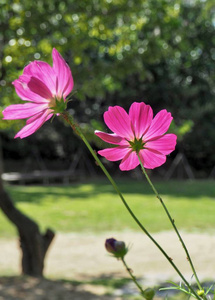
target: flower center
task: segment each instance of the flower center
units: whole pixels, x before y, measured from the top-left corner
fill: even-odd
[[[134,141],[129,141],[130,147],[131,145],[132,150],[138,153],[140,150],[144,148],[144,143],[141,138],[140,140],[139,138],[139,140],[135,138]]]

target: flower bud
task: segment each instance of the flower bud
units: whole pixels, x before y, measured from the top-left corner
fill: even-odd
[[[148,300],[152,300],[155,294],[155,291],[153,289],[149,288],[148,287],[145,291],[144,289],[144,295],[143,293],[144,298]]]
[[[204,294],[204,290],[202,289],[200,290],[198,290],[197,293],[199,296],[203,296]]]
[[[116,239],[112,238],[105,240],[105,247],[108,252],[112,254],[113,254],[114,257],[118,258],[122,258],[127,254],[128,250],[128,249],[123,241],[117,241]]]

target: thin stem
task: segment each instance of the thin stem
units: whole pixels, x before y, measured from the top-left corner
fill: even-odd
[[[186,246],[175,224],[175,222],[172,218],[168,210],[161,197],[157,191],[155,187],[149,177],[144,167],[140,158],[139,154],[137,154],[142,170],[149,184],[162,205],[173,227],[183,247],[187,257],[188,262],[189,262],[194,275],[199,289],[202,289],[201,284],[199,280],[195,269],[191,259],[190,255]]]
[[[133,281],[137,287],[140,291],[142,296],[144,296],[144,292],[142,288],[137,281],[135,276],[133,275],[131,270],[128,266],[124,259],[125,258],[121,258],[122,261],[125,267]]]
[[[145,228],[138,219],[133,212],[125,200],[119,189],[117,185],[113,179],[100,160],[85,137],[80,128],[72,119],[71,121],[71,116],[69,116],[68,112],[64,112],[62,115],[64,119],[68,122],[73,129],[81,138],[94,158],[97,163],[100,167],[108,179],[111,183],[117,193],[131,216],[144,233],[149,237],[152,242],[153,242],[166,258],[190,290],[193,294],[193,296],[200,300],[201,299],[184,277],[183,275],[171,259],[164,250],[156,241]]]

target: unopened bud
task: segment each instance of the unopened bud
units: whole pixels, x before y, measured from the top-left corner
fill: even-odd
[[[155,294],[155,291],[153,289],[149,288],[148,287],[145,291],[144,289],[144,295],[143,295],[145,299],[150,300],[152,300]]]
[[[116,239],[112,238],[105,240],[105,247],[108,252],[112,254],[113,254],[114,257],[118,258],[122,258],[127,254],[128,250],[128,249],[123,241],[117,241]]]
[[[199,296],[203,296],[204,294],[204,290],[202,289],[200,290],[198,290],[197,293]]]

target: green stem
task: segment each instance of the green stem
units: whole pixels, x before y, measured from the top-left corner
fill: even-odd
[[[128,266],[124,259],[125,258],[121,258],[122,261],[125,267],[133,281],[137,287],[140,291],[141,295],[144,296],[144,292],[142,288],[137,281],[135,276],[133,275],[131,270]]]
[[[100,167],[108,179],[111,183],[117,193],[122,201],[124,205],[134,220],[141,229],[150,239],[153,242],[166,258],[181,278],[193,294],[193,296],[200,300],[201,299],[193,289],[184,277],[180,271],[169,256],[167,254],[164,250],[156,241],[145,228],[137,218],[125,200],[118,187],[113,179],[100,160],[85,137],[80,128],[72,119],[71,121],[71,116],[69,116],[68,112],[65,111],[62,115],[64,119],[68,122],[73,129],[81,138],[94,158],[97,163]]]
[[[141,167],[146,178],[148,182],[156,196],[159,200],[163,207],[174,229],[180,241],[185,252],[186,253],[187,259],[189,262],[194,275],[199,289],[201,290],[202,289],[201,284],[199,280],[195,269],[191,259],[190,255],[186,246],[175,224],[175,222],[172,218],[168,210],[161,197],[154,186],[147,173],[144,167],[140,158],[139,154],[137,154]]]

